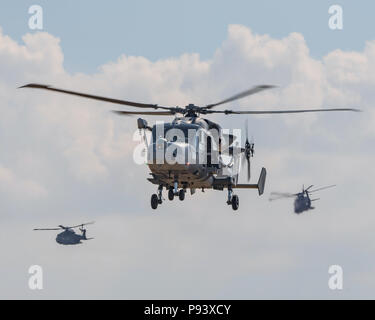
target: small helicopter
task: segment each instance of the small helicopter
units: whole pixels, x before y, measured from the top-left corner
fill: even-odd
[[[47,85],[31,83],[19,88],[40,89],[82,97],[142,109],[138,111],[114,111],[117,115],[130,116],[134,115],[153,116],[175,116],[174,120],[161,126],[155,125],[150,127],[145,119],[138,118],[138,128],[143,134],[147,152],[147,165],[151,171],[149,181],[157,186],[157,193],[151,196],[151,208],[155,209],[164,202],[162,194],[164,187],[168,192],[168,199],[172,201],[176,195],[182,202],[185,198],[186,190],[190,189],[192,195],[199,189],[228,190],[227,204],[232,206],[233,210],[239,210],[239,197],[233,193],[233,189],[258,189],[259,196],[263,194],[266,180],[266,169],[262,168],[259,179],[257,184],[238,184],[241,158],[247,162],[247,180],[250,181],[250,159],[254,154],[254,146],[246,136],[246,144],[242,147],[237,136],[224,132],[220,125],[200,116],[213,114],[236,115],[285,114],[296,113],[338,111],[360,111],[356,109],[345,108],[256,111],[213,110],[217,107],[275,87],[271,85],[258,85],[222,101],[201,107],[191,104],[184,107],[170,107],[151,104],[134,102],[110,98],[57,88]],[[146,132],[151,133],[151,140],[148,146]],[[229,161],[224,160],[224,154],[229,157]],[[148,109],[153,109],[158,111],[143,111]],[[190,131],[196,132],[189,136]],[[179,135],[176,131],[182,134],[182,139]]]
[[[312,207],[312,202],[320,200],[321,199],[312,199],[310,198],[310,194],[319,191],[334,187],[336,186],[334,185],[319,188],[314,190],[309,190],[314,186],[312,185],[306,189],[302,186],[302,192],[294,194],[288,193],[286,193],[272,192],[269,200],[272,201],[284,198],[294,198],[295,196],[294,207],[294,211],[296,214],[300,214],[306,211],[315,209],[315,207]]]
[[[70,227],[66,227],[61,225],[56,228],[54,228],[34,229],[34,231],[51,231],[64,230],[63,232],[57,235],[56,240],[57,243],[63,245],[74,245],[81,244],[83,239],[85,241],[95,239],[93,238],[87,238],[86,235],[86,231],[88,231],[84,228],[84,226],[93,224],[95,222],[88,222],[90,223],[85,223],[75,226]],[[74,229],[78,227],[81,232],[81,235],[75,233]]]

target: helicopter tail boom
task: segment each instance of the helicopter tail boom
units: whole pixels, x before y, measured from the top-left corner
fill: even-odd
[[[260,176],[258,182],[258,184],[238,184],[234,186],[233,187],[233,188],[240,189],[258,189],[258,192],[260,196],[264,193],[265,184],[266,180],[266,175],[267,173],[265,168],[262,168]]]

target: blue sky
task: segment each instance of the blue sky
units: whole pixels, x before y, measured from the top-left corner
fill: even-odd
[[[135,1],[90,1],[86,0],[74,1],[17,1],[3,0],[0,4],[0,20],[4,33],[19,41],[24,34],[30,31],[27,24],[29,5],[38,4],[44,8],[44,30],[61,38],[66,68],[69,72],[94,72],[97,67],[109,61],[114,61],[122,54],[144,56],[154,61],[163,58],[178,56],[187,52],[199,53],[203,59],[209,59],[225,38],[228,24],[243,24],[259,34],[268,34],[276,38],[286,37],[290,32],[299,32],[304,35],[313,57],[319,58],[336,48],[362,51],[366,40],[374,39],[372,23],[375,6],[374,1],[328,1],[324,0],[310,1],[287,0],[283,1],[258,1],[238,0],[230,1],[204,0],[174,1],[170,0],[150,1],[143,0]],[[328,28],[328,8],[334,4],[341,4],[344,10],[344,31],[333,31]]]

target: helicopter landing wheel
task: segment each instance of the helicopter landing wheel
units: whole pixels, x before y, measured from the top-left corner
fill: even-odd
[[[184,201],[185,197],[185,190],[183,189],[182,188],[179,192],[179,197],[180,201]]]
[[[239,206],[239,197],[237,195],[233,195],[231,203],[232,205],[233,210],[236,211],[238,210]]]
[[[173,188],[170,188],[168,192],[168,199],[171,201],[175,200],[174,199],[174,192]]]
[[[151,205],[152,209],[156,210],[158,206],[159,202],[158,196],[157,194],[153,194],[151,198]]]

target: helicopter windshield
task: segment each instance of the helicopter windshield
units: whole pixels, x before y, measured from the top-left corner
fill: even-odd
[[[165,139],[169,142],[174,142],[179,141],[177,142],[194,143],[199,127],[198,125],[190,124],[161,124],[159,125],[155,125],[152,130],[152,141],[156,144],[156,140],[160,138]]]

